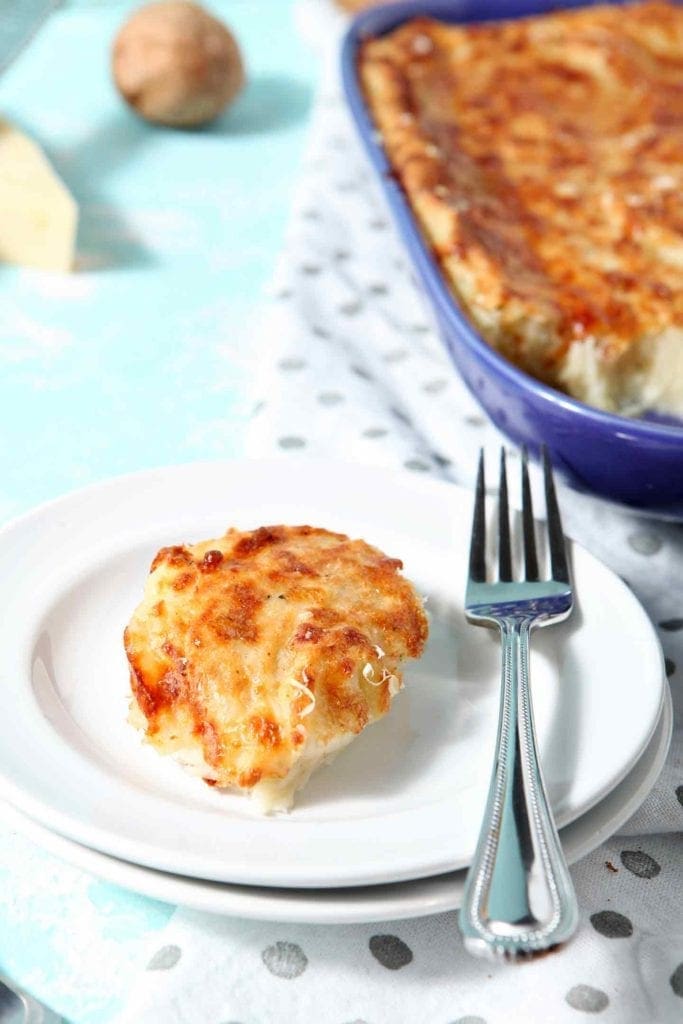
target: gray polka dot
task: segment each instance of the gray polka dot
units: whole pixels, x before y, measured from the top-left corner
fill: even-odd
[[[385,428],[379,427],[371,427],[364,430],[362,436],[371,439],[377,439],[386,436],[388,432]]]
[[[630,872],[639,877],[649,879],[656,877],[660,873],[661,868],[658,862],[648,854],[641,851],[633,851],[623,850],[620,855],[621,862]]]
[[[365,380],[370,381],[374,380],[373,376],[368,370],[361,366],[355,364],[350,366],[350,371],[358,377]]]
[[[338,312],[346,316],[355,316],[362,310],[362,304],[357,301],[345,302],[338,307]]]
[[[369,285],[368,290],[372,295],[382,296],[388,294],[389,290],[387,285],[383,283],[372,283],[374,284]]]
[[[307,220],[312,221],[316,221],[321,219],[320,212],[314,209],[307,209],[302,212],[302,217]]]
[[[338,249],[333,252],[333,259],[338,262],[343,262],[349,259],[351,254],[348,250]]]
[[[357,191],[358,187],[357,182],[349,181],[345,181],[336,183],[335,187],[338,192],[347,193]]]
[[[383,358],[385,362],[392,364],[400,362],[407,358],[410,353],[404,349],[395,349],[385,354]]]
[[[251,414],[252,418],[260,414],[265,408],[267,403],[263,400],[259,400],[261,401],[256,402],[252,410]]]
[[[662,548],[662,540],[654,534],[645,531],[641,531],[629,535],[628,542],[632,549],[636,552],[643,555],[651,555],[655,554]]]
[[[662,630],[669,631],[678,631],[683,629],[683,618],[673,618],[659,622],[659,626]]]
[[[175,945],[166,945],[157,950],[152,957],[147,965],[147,971],[160,970],[168,970],[175,966],[181,958],[181,950],[179,946]]]
[[[294,371],[302,369],[306,366],[306,362],[300,358],[292,357],[290,358],[285,358],[279,361],[278,365],[281,370],[286,371]]]
[[[330,339],[332,336],[330,332],[325,329],[315,325],[312,329],[312,333],[317,337],[324,339]]]
[[[671,677],[675,673],[676,669],[676,665],[674,661],[669,657],[665,657],[665,670],[667,677]]]
[[[452,463],[450,459],[440,454],[432,451],[431,456],[434,461],[439,467],[444,468],[449,467]]]
[[[307,276],[316,276],[321,273],[322,268],[318,265],[314,264],[305,264],[300,267],[301,273]]]
[[[609,999],[606,993],[601,990],[585,984],[580,984],[569,990],[565,997],[567,1003],[574,1009],[587,1013],[599,1013],[606,1009],[609,1004]]]
[[[262,961],[271,974],[278,977],[290,980],[300,976],[305,970],[308,964],[308,960],[302,949],[296,944],[278,940],[275,944],[264,949],[261,954]]]
[[[299,449],[306,446],[306,442],[303,438],[295,436],[283,436],[278,441],[279,446],[284,449]]]
[[[683,961],[676,968],[670,978],[670,983],[673,990],[676,995],[683,998]]]
[[[429,466],[421,460],[417,459],[409,459],[404,462],[405,468],[412,471],[421,472],[425,472],[429,470]]]
[[[448,386],[448,381],[442,378],[430,381],[424,384],[422,388],[423,391],[429,394],[437,394],[445,390]]]
[[[408,426],[412,426],[412,421],[408,414],[402,410],[396,407],[391,407],[389,411],[393,416],[401,422]]]
[[[382,219],[378,218],[369,222],[369,227],[373,230],[381,231],[387,229],[387,222]]]
[[[338,405],[344,401],[344,396],[337,392],[333,392],[321,392],[318,396],[318,402],[323,405],[328,406]]]
[[[451,1023],[453,1024],[486,1024],[485,1019],[480,1016],[469,1015],[461,1017],[456,1020]]]
[[[683,785],[679,785],[675,790],[676,796],[682,807],[683,805]]]
[[[394,935],[380,935],[372,936],[369,942],[370,951],[377,961],[389,970],[397,970],[409,964],[413,959],[413,954],[409,947],[398,937]]]
[[[280,300],[283,301],[291,298],[293,293],[291,289],[281,289],[275,296],[276,300]]]
[[[485,426],[486,420],[482,417],[474,415],[464,417],[464,422],[470,426],[477,427],[481,427]]]
[[[430,327],[425,324],[415,324],[410,327],[411,332],[415,334],[426,334],[430,332]]]
[[[627,938],[631,936],[633,932],[633,926],[630,920],[625,916],[614,911],[606,910],[591,915],[590,920],[594,928],[602,935],[609,938]]]

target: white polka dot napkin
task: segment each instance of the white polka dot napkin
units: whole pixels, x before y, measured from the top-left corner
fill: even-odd
[[[592,1017],[611,1024],[669,1024],[683,1020],[683,693],[683,528],[640,518],[564,488],[561,494],[566,530],[628,581],[658,625],[674,696],[676,724],[670,757],[654,792],[620,833],[572,868],[583,919],[577,939],[552,958],[514,967],[473,960],[464,953],[455,914],[377,925],[331,927],[254,923],[177,910],[118,1024],[573,1024]],[[436,334],[340,96],[334,59],[326,60],[306,158],[294,204],[291,226],[273,287],[273,299],[256,342],[259,368],[258,395],[247,445],[249,455],[300,458],[308,454],[432,473],[470,484],[480,445],[495,455],[501,439],[457,377]],[[301,0],[307,30],[332,35],[338,28],[323,0]]]

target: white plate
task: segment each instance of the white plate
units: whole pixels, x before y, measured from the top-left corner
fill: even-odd
[[[0,576],[4,589],[1,641],[3,706],[12,711],[0,719],[0,796],[51,830],[116,857],[170,872],[220,881],[291,887],[350,886],[425,877],[467,865],[474,848],[489,776],[497,715],[499,650],[494,633],[465,625],[461,604],[471,512],[469,493],[439,481],[354,466],[289,461],[182,465],[119,479],[64,497],[11,524],[0,533]],[[139,598],[151,559],[160,545],[215,536],[232,524],[242,528],[277,522],[307,522],[360,536],[404,560],[406,573],[428,597],[433,621],[427,652],[406,673],[407,687],[386,719],[368,730],[312,780],[290,816],[259,818],[246,798],[213,791],[143,744],[126,721],[128,674],[120,636]],[[578,546],[573,553],[578,608],[567,623],[539,633],[533,643],[532,674],[539,741],[551,799],[560,826],[586,812],[625,776],[652,737],[664,698],[662,656],[654,629],[624,582]]]
[[[6,804],[0,804],[0,821],[64,860],[108,881],[152,898],[210,913],[272,921],[319,924],[346,924],[404,919],[457,909],[461,904],[466,872],[462,871],[414,881],[349,889],[305,890],[241,886],[182,877],[127,863],[97,852],[51,832],[14,811]],[[604,800],[561,832],[563,846],[569,862],[573,863],[596,848],[627,821],[649,793],[663,766],[670,742],[673,717],[669,688],[658,725],[644,753],[626,777]]]

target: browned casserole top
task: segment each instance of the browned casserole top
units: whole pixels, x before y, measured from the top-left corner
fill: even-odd
[[[124,633],[134,696],[146,720],[148,738],[160,737],[171,746],[199,745],[214,782],[251,788],[263,778],[285,777],[308,739],[324,746],[343,734],[356,733],[389,709],[402,658],[419,656],[427,637],[427,619],[411,583],[400,574],[401,563],[362,541],[314,527],[277,525],[244,532],[233,530],[213,541],[162,548],[153,561],[144,597]]]
[[[360,53],[360,73],[366,95],[392,164],[449,279],[466,304],[505,312],[505,330],[522,346],[529,317],[552,329],[553,340],[545,355],[549,364],[561,359],[570,341],[594,335],[606,355],[618,355],[635,339],[683,321],[683,7],[660,1],[619,7],[601,6],[500,23],[454,26],[423,19],[412,20],[382,39],[367,40]]]

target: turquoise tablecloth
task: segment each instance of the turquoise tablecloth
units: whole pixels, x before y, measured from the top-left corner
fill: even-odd
[[[109,44],[131,3],[74,3],[54,13],[0,81],[0,112],[25,126],[40,140],[80,203],[79,271],[67,277],[0,267],[0,521],[85,483],[148,466],[238,454],[250,400],[247,384],[256,354],[251,347],[250,323],[278,249],[305,130],[314,73],[313,59],[295,33],[290,4],[284,0],[235,0],[211,4],[234,28],[245,52],[250,85],[231,111],[209,131],[190,133],[151,128],[135,119],[120,102],[109,80]],[[119,1007],[148,934],[166,921],[172,908],[130,895],[64,866],[20,838],[0,828],[0,968],[79,1024],[109,1021]]]

